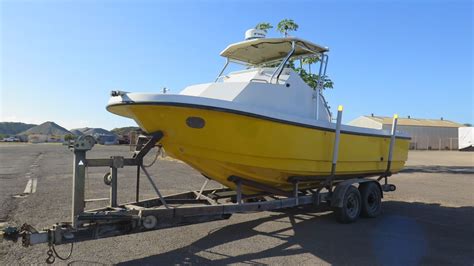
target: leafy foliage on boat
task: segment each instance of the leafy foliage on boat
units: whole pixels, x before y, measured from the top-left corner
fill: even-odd
[[[308,57],[298,60],[289,60],[288,66],[297,72],[300,76],[311,88],[316,89],[318,85],[319,75],[312,73],[311,66],[319,62],[321,58],[314,56]],[[283,19],[278,23],[277,27],[277,31],[281,33],[286,37],[288,37],[289,32],[296,31],[300,26],[291,19]],[[259,22],[255,27],[255,29],[259,29],[267,33],[269,29],[271,29],[274,27],[268,22]],[[324,89],[329,88],[333,88],[334,84],[331,78],[325,77],[324,81],[322,88]],[[274,67],[278,66],[278,63],[273,63],[267,67]],[[298,66],[296,66],[295,61],[299,62]]]

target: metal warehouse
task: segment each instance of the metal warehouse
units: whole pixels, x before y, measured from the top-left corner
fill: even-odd
[[[464,125],[451,121],[442,119],[427,119],[411,118],[409,115],[408,118],[398,118],[398,130],[408,133],[412,139],[410,143],[410,149],[431,150],[458,150],[458,128]],[[350,125],[369,128],[389,130],[391,129],[392,121],[392,117],[372,116],[362,116],[357,118],[349,123]]]

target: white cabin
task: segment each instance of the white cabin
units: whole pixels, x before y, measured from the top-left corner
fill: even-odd
[[[220,54],[228,59],[226,64],[215,82],[188,86],[179,94],[229,101],[252,107],[262,108],[266,110],[303,118],[331,122],[331,114],[322,94],[322,85],[314,89],[307,85],[297,72],[290,68],[286,67],[289,59],[300,59],[311,56],[317,56],[321,59],[320,74],[321,80],[324,80],[327,58],[324,54],[328,49],[297,38],[257,38],[230,45]],[[230,62],[243,64],[247,69],[230,73],[223,75],[225,69]],[[267,67],[273,64],[277,67]]]

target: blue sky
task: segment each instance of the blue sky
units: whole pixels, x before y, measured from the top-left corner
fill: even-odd
[[[210,1],[3,1],[1,5],[1,109],[1,120],[40,123],[46,121],[54,121],[67,128],[90,126],[110,129],[121,126],[134,125],[133,121],[110,114],[104,109],[112,89],[141,92],[159,92],[164,85],[176,94],[187,85],[212,81],[224,63],[218,53],[229,44],[243,40],[244,31],[262,21],[268,21],[275,25],[283,18],[292,18],[301,26],[294,35],[327,46],[331,48],[328,72],[335,84],[335,89],[326,91],[325,95],[333,109],[340,104],[345,106],[344,122],[371,113],[390,116],[395,113],[405,116],[428,118],[444,118],[463,123],[474,123],[473,90],[473,1]],[[269,35],[278,36],[273,30]]]

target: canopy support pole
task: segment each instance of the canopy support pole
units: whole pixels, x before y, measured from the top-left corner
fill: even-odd
[[[280,64],[275,70],[272,75],[269,83],[271,84],[274,77],[277,75],[276,84],[278,84],[278,81],[281,74],[284,68],[284,67],[290,58],[294,53],[296,49],[296,46],[294,41],[292,41],[292,48],[290,51]]]
[[[227,57],[226,59],[226,62],[224,66],[217,77],[216,76],[215,82],[217,82],[227,67],[230,61]]]

